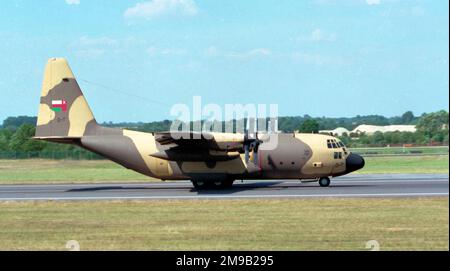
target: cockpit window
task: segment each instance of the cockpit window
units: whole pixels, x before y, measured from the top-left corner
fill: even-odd
[[[342,152],[334,152],[334,159],[342,159]]]
[[[345,146],[342,142],[334,139],[327,139],[327,146],[329,149],[334,148],[344,148]]]
[[[338,146],[341,147],[345,147],[345,145],[341,142],[343,141],[337,141]]]

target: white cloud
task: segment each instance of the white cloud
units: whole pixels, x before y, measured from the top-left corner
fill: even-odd
[[[323,30],[317,29],[315,29],[311,34],[311,39],[314,41],[319,41],[323,39],[324,35],[322,31]]]
[[[374,6],[372,5],[377,5],[381,4],[381,0],[315,0],[314,2],[319,5],[335,6],[340,5],[350,6],[369,5]],[[383,0],[384,1],[398,1],[396,0]]]
[[[259,55],[263,56],[267,56],[271,54],[271,50],[270,50],[266,48],[259,48],[251,50],[248,53],[249,56],[255,56]]]
[[[77,58],[93,59],[101,57],[107,52],[105,51],[107,50],[91,48],[93,49],[83,49],[77,50],[74,52]]]
[[[366,3],[369,5],[379,5],[381,2],[381,0],[366,0]]]
[[[411,15],[414,16],[424,16],[426,13],[423,7],[417,6],[415,6],[411,8]]]
[[[78,39],[74,41],[69,44],[68,49],[74,52],[78,57],[87,58],[97,58],[102,56],[106,54],[110,54],[114,52],[118,52],[119,46],[119,41],[108,37],[97,37],[93,38],[85,36],[83,36]]]
[[[322,30],[323,29],[315,28],[310,34],[305,36],[300,36],[299,38],[295,39],[300,42],[332,42],[336,40],[338,38],[337,37],[336,33],[328,33]]]
[[[236,51],[227,54],[228,57],[246,59],[246,58],[263,57],[268,56],[272,53],[270,49],[264,48],[258,48],[247,51],[235,52]]]
[[[214,57],[219,56],[221,52],[220,51],[216,46],[211,46],[204,51],[206,52],[204,52],[206,56],[210,57]]]
[[[207,48],[203,51],[203,52],[206,57],[221,57],[239,59],[249,59],[261,57],[267,57],[272,55],[272,51],[270,49],[266,48],[256,48],[248,50],[236,50],[232,51],[228,50],[223,50],[215,46],[211,46]]]
[[[170,56],[179,56],[184,55],[186,54],[186,50],[182,49],[170,48],[166,48],[168,49],[162,49],[161,51],[161,55]]]
[[[80,4],[80,0],[65,0],[65,2],[69,5],[79,5]]]
[[[319,66],[327,65],[330,66],[340,66],[347,65],[351,63],[351,59],[343,58],[342,56],[338,56],[326,55],[314,53],[299,52],[297,51],[298,52],[294,52],[289,56],[295,61],[297,61],[308,65]]]
[[[295,52],[295,53],[292,54],[292,58],[295,60],[308,64],[318,65],[319,66],[325,64],[327,61],[328,60],[321,55],[319,54],[311,54]]]
[[[127,9],[124,14],[124,18],[139,18],[150,19],[161,16],[166,15],[176,15],[193,16],[198,14],[198,9],[196,3],[192,0],[149,0],[151,1],[142,2],[138,3],[134,6]]]
[[[146,51],[148,55],[152,56],[156,56],[157,52],[157,48],[155,47],[149,47]]]
[[[82,37],[73,43],[73,45],[84,46],[112,46],[117,45],[118,41],[114,39],[107,37],[90,38],[86,36],[84,36]]]
[[[164,48],[160,49],[156,47],[149,47],[146,51],[147,54],[152,57],[161,56],[181,56],[186,54],[188,52],[184,49],[172,48]]]

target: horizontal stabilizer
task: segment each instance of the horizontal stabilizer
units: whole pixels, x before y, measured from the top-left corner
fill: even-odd
[[[82,137],[73,137],[55,136],[43,136],[41,137],[37,136],[32,138],[36,140],[41,140],[58,143],[62,143],[71,144],[80,142],[80,138]]]

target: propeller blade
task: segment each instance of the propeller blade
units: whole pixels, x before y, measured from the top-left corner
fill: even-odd
[[[246,144],[244,145],[245,155],[245,162],[248,163],[249,161],[249,148],[248,144]]]

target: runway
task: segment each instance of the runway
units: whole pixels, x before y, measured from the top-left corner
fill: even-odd
[[[297,180],[277,180],[237,181],[231,189],[217,190],[196,191],[188,181],[175,182],[127,183],[101,184],[65,184],[43,185],[0,185],[0,201],[51,200],[147,200],[170,199],[228,199],[251,198],[261,199],[266,198],[318,198],[341,197],[416,197],[449,196],[449,174],[367,174],[361,175],[355,174],[341,177],[333,178],[330,187],[319,187],[318,183],[302,183]]]

